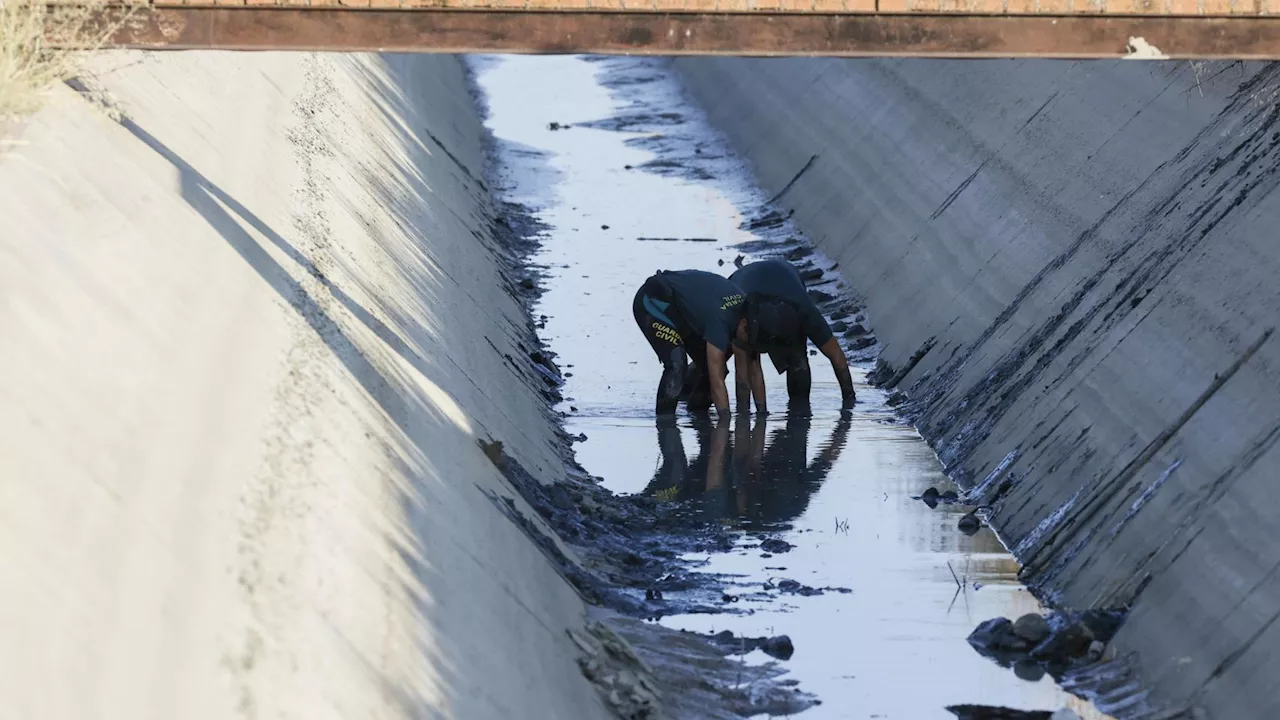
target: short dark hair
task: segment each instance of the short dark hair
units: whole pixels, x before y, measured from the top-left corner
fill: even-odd
[[[802,337],[799,314],[792,304],[779,298],[763,297],[747,299],[745,315],[747,322],[747,331],[748,343],[753,349],[767,348],[788,347],[796,344]]]

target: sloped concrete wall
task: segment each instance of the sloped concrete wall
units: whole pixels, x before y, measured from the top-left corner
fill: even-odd
[[[1280,268],[1280,108],[1280,68],[1269,65],[1045,61],[793,60],[688,58],[674,61],[694,97],[753,164],[760,180],[862,294],[884,350],[885,378],[909,395],[917,424],[954,476],[996,510],[993,521],[1025,566],[1027,580],[1068,606],[1134,605],[1117,647],[1136,651],[1156,706],[1198,709],[1211,718],[1259,718],[1280,715],[1272,680],[1280,669],[1280,503],[1276,499],[1280,429],[1280,292],[1275,281]]]
[[[564,631],[583,625],[583,602],[489,496],[513,494],[476,442],[491,437],[543,481],[565,470],[532,370],[513,368],[502,355],[525,357],[534,340],[528,317],[506,289],[504,250],[491,236],[495,209],[481,180],[483,130],[460,62],[456,57],[185,53],[109,55],[95,62],[96,76],[124,118],[116,122],[68,87],[55,88],[47,108],[14,130],[0,164],[0,569],[0,716],[8,718],[394,718],[599,717],[607,712],[575,664],[578,652]]]

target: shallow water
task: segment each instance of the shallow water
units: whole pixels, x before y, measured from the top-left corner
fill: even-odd
[[[570,433],[588,436],[577,448],[578,460],[612,490],[684,501],[683,511],[741,530],[736,550],[703,558],[705,570],[735,575],[738,614],[673,616],[661,620],[670,627],[756,636],[788,634],[797,650],[784,666],[824,703],[804,713],[811,718],[951,718],[944,706],[969,703],[1044,710],[1072,707],[1084,718],[1104,717],[1045,678],[1031,683],[977,655],[964,640],[978,622],[1001,615],[1013,618],[1040,607],[1015,580],[1017,564],[987,527],[970,538],[956,530],[963,508],[942,505],[932,510],[914,497],[930,487],[953,489],[928,445],[886,408],[884,394],[862,384],[866,366],[853,368],[859,401],[853,413],[841,413],[834,375],[822,356],[813,358],[812,417],[787,414],[783,378],[768,376],[770,417],[697,420],[682,412],[676,422],[656,420],[651,405],[661,367],[631,317],[631,298],[643,280],[657,269],[698,268],[730,274],[741,243],[758,239],[740,226],[765,200],[699,113],[688,105],[662,60],[559,57],[474,58],[489,107],[488,125],[500,143],[506,199],[530,206],[548,227],[536,260],[548,274],[536,312],[547,316],[541,333],[566,375],[564,411]],[[818,596],[759,594],[785,578],[828,591]],[[764,531],[795,546],[772,557],[757,547]],[[844,291],[843,281],[831,274],[825,290]],[[820,269],[831,265],[819,255],[812,259]],[[769,660],[757,651],[747,661]]]

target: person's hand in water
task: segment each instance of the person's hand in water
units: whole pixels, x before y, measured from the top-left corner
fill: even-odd
[[[842,409],[851,408],[856,402],[856,393],[854,389],[848,363],[843,350],[833,336],[820,349],[823,355],[827,357],[830,361],[840,387],[842,396]]]
[[[850,385],[847,391],[842,391],[842,399],[841,410],[849,410],[856,404],[856,393]]]

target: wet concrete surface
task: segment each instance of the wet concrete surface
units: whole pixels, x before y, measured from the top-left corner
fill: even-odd
[[[1039,603],[1016,580],[1018,565],[986,526],[960,527],[973,508],[959,503],[932,450],[895,412],[891,393],[864,384],[875,350],[874,327],[830,261],[813,252],[750,182],[749,173],[687,101],[660,59],[555,57],[499,58],[473,58],[498,147],[503,199],[532,208],[540,225],[540,248],[533,257],[542,290],[535,307],[550,374],[563,378],[561,410],[582,467],[647,518],[644,525],[701,529],[671,546],[682,561],[719,582],[713,597],[699,584],[695,600],[671,603],[687,590],[663,577],[618,582],[632,607],[671,628],[721,635],[750,664],[778,658],[802,688],[822,701],[804,715],[815,718],[947,718],[948,707],[981,706],[1052,712],[1068,706],[1085,718],[1105,717],[1055,685],[1050,674],[1012,671],[978,654],[965,639],[985,620],[1040,611]],[[836,378],[820,356],[814,358],[813,412],[736,418],[654,418],[653,396],[661,367],[631,319],[631,299],[638,285],[657,269],[699,268],[729,274],[735,264],[774,254],[796,263],[854,359],[859,402],[852,413],[840,411]],[[559,498],[547,490],[541,507],[582,507],[595,490]],[[768,376],[770,408],[787,408],[782,377]],[[597,522],[626,524],[629,512],[608,511]],[[636,542],[652,553],[655,534]]]

